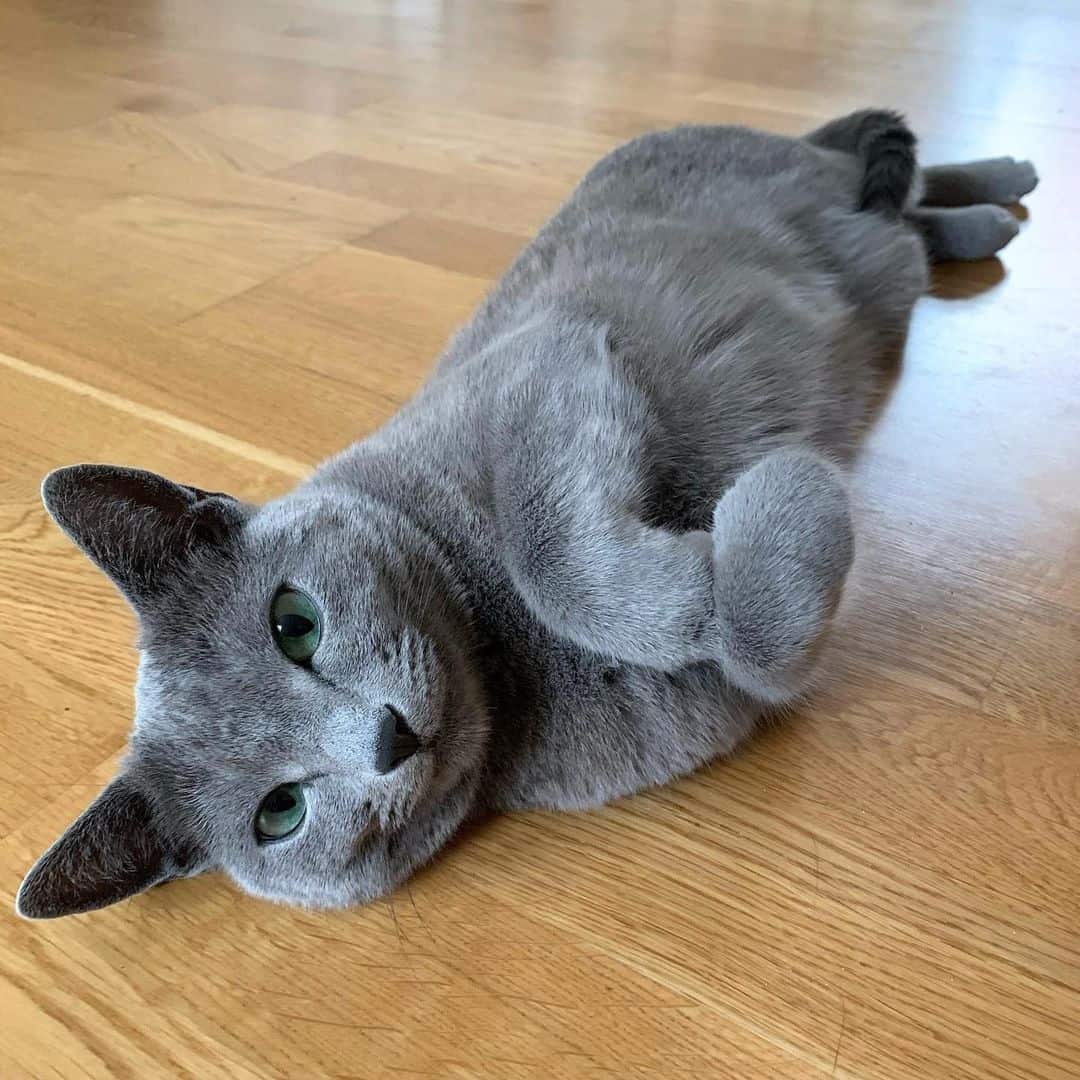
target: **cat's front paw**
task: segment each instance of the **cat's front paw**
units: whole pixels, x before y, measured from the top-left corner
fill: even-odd
[[[742,475],[716,506],[713,531],[714,591],[721,659],[733,684],[764,700],[778,703],[796,697],[804,688],[820,642],[839,600],[854,554],[854,539],[847,494],[837,470],[811,451],[792,450],[773,453]]]

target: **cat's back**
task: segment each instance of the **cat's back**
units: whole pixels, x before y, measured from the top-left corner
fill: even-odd
[[[732,213],[740,207],[763,207],[781,215],[808,205],[820,210],[827,206],[853,207],[861,180],[862,164],[854,157],[818,147],[802,139],[768,133],[740,126],[718,125],[687,125],[643,135],[613,150],[587,173],[563,210],[589,213],[597,210],[647,212],[655,215],[707,220]]]
[[[490,511],[490,479],[500,415],[521,398],[593,391],[592,343],[599,340],[614,353],[601,376],[625,380],[648,397],[665,431],[675,471],[704,470],[702,497],[708,497],[724,476],[778,442],[808,441],[830,451],[851,444],[876,378],[867,361],[884,326],[903,323],[926,270],[918,240],[902,224],[855,209],[862,168],[857,158],[793,139],[736,127],[690,126],[645,135],[617,149],[594,166],[563,207],[521,254],[466,325],[454,336],[422,392],[364,448],[364,455],[409,461],[417,499],[433,474],[462,496],[467,511],[482,516]],[[910,264],[918,281],[894,303],[887,284],[900,264]]]
[[[729,319],[733,309],[765,308],[775,299],[784,313],[798,307],[823,311],[841,301],[858,300],[866,271],[862,251],[903,246],[905,229],[881,216],[856,213],[863,167],[858,158],[791,138],[740,127],[698,125],[646,134],[614,150],[589,171],[564,205],[528,245],[451,344],[440,363],[438,373],[465,363],[544,309],[555,306],[606,322],[641,323],[640,334],[661,336],[660,349],[670,342],[677,354],[695,353],[711,316]],[[923,256],[908,243],[908,262]],[[768,334],[769,322],[764,319],[755,334]],[[773,319],[785,336],[791,329]]]

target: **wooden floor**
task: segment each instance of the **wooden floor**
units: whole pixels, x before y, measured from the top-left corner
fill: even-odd
[[[445,338],[589,164],[625,137],[678,121],[742,121],[793,133],[864,103],[902,107],[921,133],[927,161],[1011,153],[1036,159],[1042,178],[1023,231],[1001,262],[949,269],[917,311],[905,367],[855,476],[862,539],[858,569],[827,659],[832,681],[808,709],[737,756],[676,785],[585,816],[509,816],[469,835],[394,898],[350,913],[301,914],[244,898],[216,876],[177,885],[95,915],[35,925],[0,916],[0,1076],[655,1078],[1040,1078],[1080,1076],[1080,250],[1080,8],[1063,0],[501,2],[414,0],[4,0],[0,7],[0,683],[0,894],[9,903],[26,868],[113,771],[129,730],[134,622],[109,586],[45,518],[36,489],[49,467],[88,459],[135,464],[256,500],[284,490],[321,458],[375,427],[416,389]]]

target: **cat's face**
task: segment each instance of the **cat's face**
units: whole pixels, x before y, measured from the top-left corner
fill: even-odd
[[[303,492],[258,510],[133,471],[80,467],[55,474],[45,483],[46,503],[56,519],[114,579],[139,612],[141,657],[131,751],[123,772],[34,868],[19,894],[23,915],[56,915],[98,907],[173,877],[220,867],[250,893],[288,902],[321,906],[361,902],[391,890],[446,842],[473,804],[489,729],[468,660],[467,621],[447,566],[421,534],[385,508],[358,500]]]

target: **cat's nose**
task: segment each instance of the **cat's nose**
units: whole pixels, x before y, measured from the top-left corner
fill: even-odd
[[[376,740],[375,768],[378,773],[384,774],[388,773],[417,752],[420,745],[419,739],[408,725],[404,717],[393,706],[385,705],[382,710]]]

